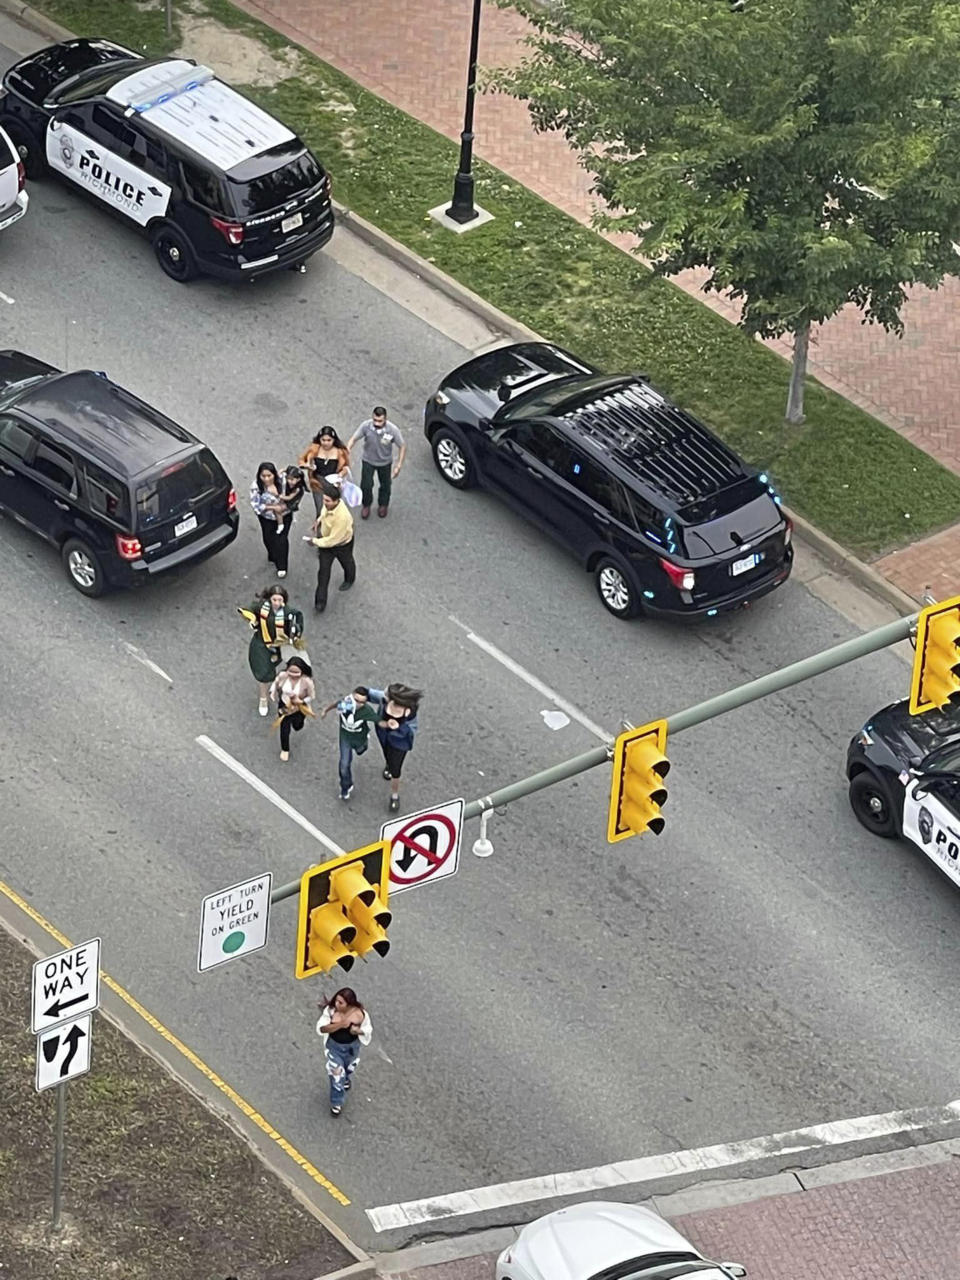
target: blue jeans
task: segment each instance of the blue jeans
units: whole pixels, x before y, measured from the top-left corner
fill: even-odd
[[[341,735],[339,741],[339,774],[341,794],[345,794],[353,784],[352,769],[352,754],[361,755],[367,750],[368,743],[364,743],[361,747],[354,748],[345,737]]]
[[[356,1068],[360,1052],[360,1042],[358,1038],[349,1043],[338,1043],[331,1038],[327,1040],[325,1053],[326,1067],[330,1081],[330,1107],[339,1107],[343,1105],[345,1089],[344,1085],[352,1076]]]

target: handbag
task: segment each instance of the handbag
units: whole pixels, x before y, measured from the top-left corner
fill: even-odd
[[[341,484],[341,494],[343,499],[349,506],[354,508],[361,504],[362,497],[362,492],[360,487],[353,481],[348,479],[344,479]]]

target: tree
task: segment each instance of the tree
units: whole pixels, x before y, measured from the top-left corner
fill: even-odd
[[[639,252],[667,277],[692,266],[708,268],[707,290],[727,291],[742,303],[742,329],[764,338],[793,334],[794,358],[786,418],[801,423],[809,330],[852,302],[865,320],[902,335],[901,312],[910,283],[935,288],[960,269],[954,241],[960,239],[960,5],[954,0],[747,0],[739,7],[728,0],[550,0],[499,0],[520,10],[535,27],[521,65],[491,73],[491,84],[527,101],[536,129],[562,131],[579,155],[606,207],[596,215],[597,226],[635,233]]]

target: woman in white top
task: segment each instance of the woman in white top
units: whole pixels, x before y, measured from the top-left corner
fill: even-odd
[[[310,665],[304,658],[293,656],[287,663],[283,671],[279,673],[270,688],[270,697],[278,703],[281,751],[280,758],[284,763],[289,760],[290,738],[291,731],[300,731],[304,724],[306,714],[313,714],[311,705],[315,698],[315,689]]]
[[[372,1022],[352,989],[343,987],[331,999],[321,1006],[321,1013],[316,1028],[324,1043],[326,1069],[330,1080],[330,1111],[336,1117],[341,1113],[346,1091],[351,1088],[351,1078],[359,1060],[360,1047],[369,1044],[372,1034]]]

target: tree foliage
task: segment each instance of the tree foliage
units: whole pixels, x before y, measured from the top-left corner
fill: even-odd
[[[916,283],[934,287],[960,271],[954,240],[960,240],[960,4],[953,0],[747,0],[739,11],[726,0],[551,0],[511,0],[535,27],[521,65],[491,73],[491,84],[526,100],[537,129],[562,131],[580,155],[605,206],[597,225],[636,234],[640,252],[665,276],[692,267],[709,268],[708,289],[728,291],[742,302],[742,327],[765,338],[791,333],[804,364],[808,329],[853,302],[869,321],[901,334],[905,286]],[[795,395],[787,417],[802,418],[802,400]],[[802,396],[803,368],[795,369],[795,392]]]

